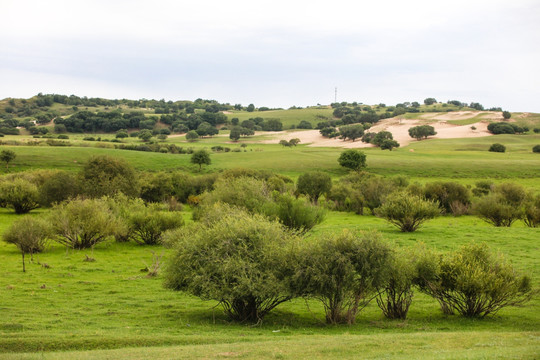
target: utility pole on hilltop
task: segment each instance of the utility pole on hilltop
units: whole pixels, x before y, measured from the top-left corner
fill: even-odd
[[[333,102],[337,103],[337,87],[335,87],[335,101]]]

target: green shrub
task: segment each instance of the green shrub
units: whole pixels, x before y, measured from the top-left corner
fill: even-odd
[[[311,201],[316,204],[318,200],[321,195],[326,194],[331,190],[332,184],[331,177],[326,173],[319,171],[311,171],[313,172],[304,173],[300,175],[297,181],[296,191],[300,194],[304,194],[308,196]]]
[[[460,215],[463,209],[467,209],[471,202],[469,190],[463,185],[453,182],[435,182],[431,183],[427,183],[424,188],[424,195],[426,199],[436,201],[438,202],[442,210],[446,213],[451,213],[455,215]]]
[[[11,181],[5,181],[0,184],[0,204],[4,207],[10,207],[14,209],[15,213],[20,214],[24,214],[30,212],[30,211],[39,207],[39,192],[37,186],[29,181],[22,178],[16,178]]]
[[[184,224],[183,219],[177,212],[165,212],[155,205],[151,205],[130,214],[128,218],[128,223],[134,234],[133,239],[140,244],[152,245],[161,244],[163,233],[168,230],[176,229]]]
[[[322,237],[305,248],[300,256],[298,269],[295,275],[293,285],[298,292],[321,301],[325,310],[326,322],[332,324],[344,323],[353,324],[359,311],[368,305],[370,301],[376,297],[379,288],[385,284],[388,274],[387,270],[391,255],[391,248],[381,241],[375,233],[371,233],[360,236],[349,232],[343,232],[339,234],[329,234]]]
[[[334,205],[334,210],[341,211],[351,211],[362,216],[365,203],[364,197],[361,191],[353,186],[351,183],[340,182],[332,186],[331,190],[328,196],[328,200],[332,201]]]
[[[280,194],[275,194],[273,204],[266,207],[265,214],[270,217],[275,216],[283,225],[292,230],[304,233],[310,230],[316,225],[322,222],[325,217],[325,213],[323,209],[310,203],[304,199],[298,199],[288,194]]]
[[[491,145],[489,149],[490,152],[497,152],[504,153],[506,151],[506,147],[503,145],[499,143],[495,143]]]
[[[259,215],[250,215],[244,211],[237,210],[233,211],[229,208],[213,220],[197,224],[185,229],[170,232],[166,234],[168,244],[174,244],[174,253],[166,270],[165,286],[174,290],[183,291],[206,300],[217,300],[222,306],[229,319],[242,322],[259,322],[275,307],[293,297],[289,281],[294,263],[289,257],[295,242],[293,236],[282,228],[278,223],[270,221]]]
[[[510,227],[512,223],[521,218],[521,209],[516,207],[505,200],[503,196],[499,194],[491,194],[480,199],[475,203],[473,205],[473,212],[484,221],[498,227]]]
[[[532,149],[533,153],[540,153],[540,143],[539,145],[535,145]]]
[[[81,193],[81,188],[79,180],[76,175],[65,171],[59,171],[52,173],[48,178],[47,177],[39,188],[40,202],[43,206],[50,206],[56,203],[60,203],[61,202],[77,196]]]
[[[530,227],[536,227],[540,226],[540,195],[535,196],[537,197],[530,196],[527,200],[524,205],[524,215],[523,219],[526,225]]]
[[[16,245],[22,256],[23,272],[25,272],[25,254],[29,254],[33,257],[33,253],[38,253],[44,250],[47,238],[51,235],[51,230],[49,224],[44,220],[28,216],[22,218],[15,221],[3,234],[3,241]]]
[[[91,197],[111,196],[120,193],[133,197],[139,195],[139,187],[137,175],[133,167],[124,160],[104,155],[102,156],[94,156],[89,159],[80,173],[80,177],[82,189],[85,194]]]
[[[483,317],[495,313],[504,307],[520,305],[531,298],[531,280],[526,276],[518,276],[511,264],[505,260],[501,254],[492,254],[486,244],[469,244],[441,257],[437,277],[419,282],[421,290],[434,297],[447,308],[447,312],[457,312],[466,317]]]
[[[49,221],[52,225],[54,233],[57,235],[56,241],[70,248],[77,249],[91,248],[96,244],[103,241],[108,237],[114,234],[116,225],[118,221],[110,209],[106,200],[100,199],[77,199],[54,206],[50,213]]]
[[[338,163],[342,166],[348,168],[352,170],[358,171],[361,169],[366,167],[366,154],[361,151],[352,149],[348,149],[341,153],[338,159]]]
[[[397,227],[403,232],[412,232],[416,230],[426,221],[439,215],[440,211],[437,203],[405,192],[395,192],[387,197],[385,201],[380,207],[374,210],[376,215],[385,219],[389,222]]]
[[[413,251],[401,249],[396,249],[387,265],[388,277],[386,281],[382,287],[383,291],[378,294],[376,299],[379,307],[383,312],[384,316],[390,319],[406,319],[409,308],[412,302],[414,292],[412,287],[419,275],[417,266],[418,260],[417,256]]]

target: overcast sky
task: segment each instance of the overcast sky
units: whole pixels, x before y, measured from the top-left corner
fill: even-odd
[[[540,0],[530,0],[362,1],[228,0],[196,1],[78,0],[0,0],[3,18],[0,22],[0,97],[30,97],[40,92],[93,97],[179,100],[212,99],[233,104],[280,107],[326,104],[333,102],[335,86],[338,101],[356,101],[368,104],[421,101],[428,96],[441,101],[454,100],[479,102],[488,107],[498,106],[511,111],[540,111]]]

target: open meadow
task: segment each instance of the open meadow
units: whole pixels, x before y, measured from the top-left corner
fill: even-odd
[[[324,308],[316,300],[297,298],[280,305],[256,325],[230,322],[217,302],[165,289],[161,272],[153,278],[146,275],[157,255],[166,264],[173,250],[159,245],[143,245],[106,240],[90,249],[75,250],[51,241],[43,253],[33,255],[33,263],[27,259],[26,273],[22,272],[20,253],[14,245],[0,241],[0,359],[188,359],[192,358],[279,359],[537,359],[540,353],[540,298],[537,291],[530,301],[518,307],[505,307],[494,315],[479,319],[443,314],[436,300],[416,291],[406,320],[386,320],[374,300],[360,312],[355,324],[326,325]],[[195,176],[216,173],[235,168],[266,170],[297,180],[301,174],[313,170],[325,171],[335,182],[350,173],[337,162],[343,148],[310,147],[303,143],[293,147],[261,143],[268,135],[251,136],[231,143],[226,129],[218,136],[187,142],[183,136],[170,137],[163,142],[194,150],[204,148],[210,151],[211,163],[201,169],[190,161],[192,155],[114,149],[114,143],[82,141],[83,135],[70,135],[69,146],[28,145],[29,135],[6,135],[0,150],[11,149],[17,155],[4,174],[43,169],[58,169],[77,174],[93,155],[107,155],[125,160],[137,171],[158,172],[182,171]],[[361,149],[367,156],[367,172],[389,178],[404,176],[412,185],[438,181],[452,181],[473,188],[477,182],[487,180],[497,184],[508,182],[519,184],[536,194],[540,193],[540,155],[530,150],[540,142],[540,135],[530,132],[524,135],[502,135],[457,139],[428,139],[389,151],[373,148]],[[384,220],[366,211],[366,215],[327,210],[325,220],[304,235],[302,241],[308,243],[324,233],[339,233],[344,229],[379,232],[386,242],[410,249],[421,242],[433,249],[450,252],[465,244],[486,242],[492,250],[502,252],[518,271],[531,277],[534,290],[540,289],[540,227],[526,227],[520,220],[509,227],[494,227],[474,215],[455,216],[445,215],[426,222],[417,232],[401,232]],[[315,121],[323,116],[332,117],[331,109],[322,109],[323,113],[290,109],[281,117],[286,128],[300,120]],[[5,232],[19,216],[10,209],[0,209],[0,233]],[[187,224],[192,223],[192,207],[184,204],[179,214]],[[487,152],[489,146],[496,142],[506,145],[506,153]],[[40,207],[29,214],[34,217],[45,217],[52,210]],[[227,115],[245,120],[254,115],[245,111]],[[213,152],[215,145],[239,150]],[[129,138],[125,142],[140,143],[139,139]],[[95,134],[112,140],[112,134]],[[269,110],[264,116],[275,116]]]

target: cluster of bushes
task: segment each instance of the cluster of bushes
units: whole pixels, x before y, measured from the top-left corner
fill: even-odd
[[[410,136],[418,140],[425,139],[430,136],[433,136],[437,134],[433,126],[427,125],[419,125],[421,126],[417,126],[409,128],[408,132]]]
[[[203,218],[219,204],[225,204],[230,207],[242,209],[252,214],[259,214],[271,219],[276,220],[285,226],[295,231],[302,232],[307,232],[324,219],[324,210],[302,198],[297,198],[294,194],[295,189],[291,180],[285,177],[262,172],[257,172],[239,169],[224,172],[214,185],[214,189],[201,195],[197,200],[193,215],[196,220]]]
[[[429,295],[438,301],[446,314],[457,313],[467,317],[483,317],[495,313],[505,306],[522,304],[531,297],[531,282],[528,277],[517,274],[511,264],[501,256],[492,253],[485,245],[471,244],[449,253],[437,253],[421,246],[411,250],[396,248],[383,241],[376,233],[360,234],[345,231],[338,234],[327,234],[307,243],[279,224],[260,215],[216,204],[199,222],[189,227],[168,232],[165,236],[165,243],[174,248],[174,254],[168,265],[165,277],[166,287],[206,299],[217,300],[230,320],[242,322],[259,322],[279,304],[300,297],[317,300],[322,303],[327,324],[354,323],[359,312],[372,301],[376,301],[385,316],[394,319],[405,319],[415,290]]]
[[[427,183],[423,186],[416,184],[409,185],[407,180],[403,177],[385,178],[362,172],[351,174],[330,185],[325,193],[325,206],[338,211],[350,211],[362,215],[367,207],[371,213],[384,218],[398,227],[402,231],[414,231],[423,222],[441,214],[450,214],[457,216],[468,214],[475,214],[485,221],[495,226],[511,226],[515,221],[522,220],[527,226],[534,227],[540,226],[540,194],[536,195],[515,184],[505,183],[494,185],[488,182],[478,182],[472,190],[461,184],[453,182],[435,182]]]
[[[335,137],[339,137],[344,140],[348,139],[353,141],[353,142],[357,139],[361,138],[364,134],[365,130],[369,129],[370,124],[351,124],[349,125],[343,125],[339,127],[339,131],[336,127],[330,126],[324,127],[320,129],[320,134],[325,137],[333,138]]]
[[[525,127],[521,127],[517,125],[512,123],[501,122],[497,122],[495,123],[490,123],[487,128],[491,133],[496,134],[521,134],[529,131],[529,128]]]
[[[371,132],[366,133],[361,137],[362,142],[369,143],[381,148],[383,150],[391,150],[400,146],[400,145],[397,141],[393,139],[392,133],[387,131],[381,131],[377,133]]]
[[[286,140],[284,139],[280,140],[279,144],[285,147],[291,147],[296,146],[300,143],[300,139],[296,138],[292,138],[294,139]]]

